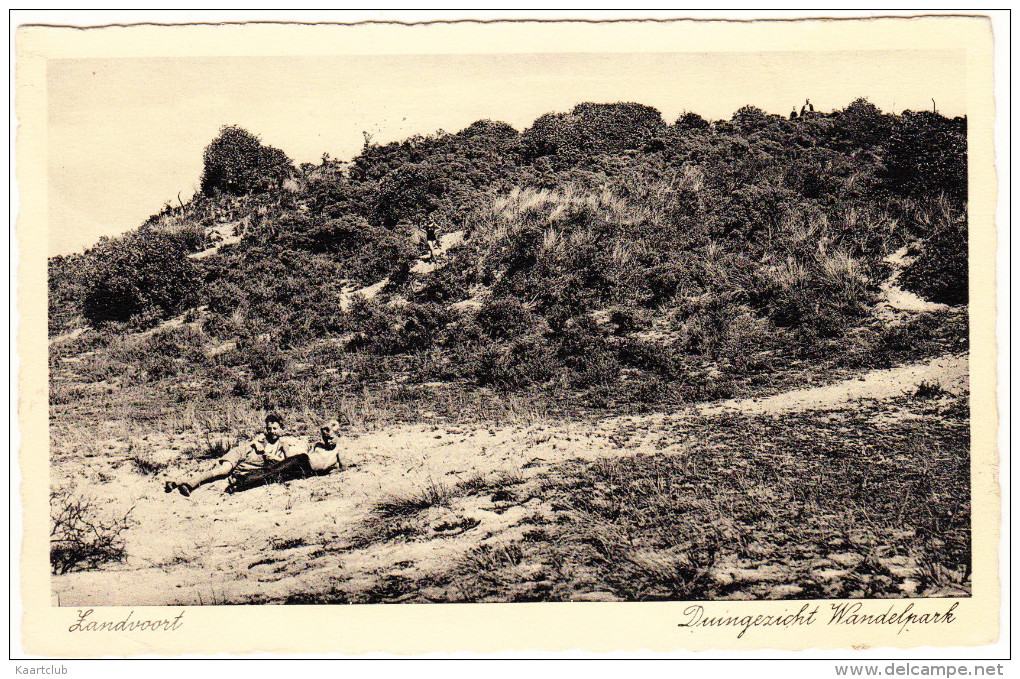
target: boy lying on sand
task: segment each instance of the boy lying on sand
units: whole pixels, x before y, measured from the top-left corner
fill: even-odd
[[[167,493],[177,490],[186,497],[201,485],[224,478],[228,478],[227,492],[232,493],[272,483],[327,473],[335,469],[343,469],[338,448],[340,425],[336,419],[321,425],[321,439],[308,451],[304,440],[284,434],[282,417],[275,413],[269,413],[265,420],[265,429],[251,440],[234,447],[218,460],[211,469],[192,473],[178,480],[168,480],[164,486]]]

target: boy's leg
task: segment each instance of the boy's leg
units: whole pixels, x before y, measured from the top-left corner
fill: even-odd
[[[309,456],[304,453],[288,458],[275,467],[276,479],[277,482],[285,482],[291,480],[309,478],[315,474],[310,464]]]
[[[166,482],[165,489],[168,493],[175,489],[179,490],[182,495],[189,496],[191,491],[204,484],[229,476],[245,454],[244,446],[238,446],[229,451],[207,470],[194,472],[181,478]]]
[[[191,492],[201,485],[229,476],[235,466],[228,461],[221,459],[212,468],[205,471],[195,472],[177,480],[170,480],[165,483],[165,491],[168,493],[176,489],[186,497],[190,496]]]
[[[193,473],[187,476],[180,485],[187,485],[193,490],[201,485],[224,478],[230,475],[234,467],[232,463],[226,460],[221,459],[210,469]]]

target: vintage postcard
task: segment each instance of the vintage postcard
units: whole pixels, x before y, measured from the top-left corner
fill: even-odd
[[[999,506],[996,389],[992,37],[987,17],[942,16],[826,21],[711,21],[144,25],[84,29],[23,25],[17,32],[20,488],[25,523],[20,575],[25,652],[49,656],[588,651],[904,648],[990,644],[999,636]]]

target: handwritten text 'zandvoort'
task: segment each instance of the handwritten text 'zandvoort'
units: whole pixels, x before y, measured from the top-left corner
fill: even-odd
[[[134,611],[129,611],[125,617],[117,620],[100,620],[92,619],[93,609],[77,610],[78,620],[68,628],[68,632],[101,632],[105,631],[118,632],[145,631],[175,631],[182,626],[181,620],[185,612],[183,609],[176,617],[161,619],[133,619]]]

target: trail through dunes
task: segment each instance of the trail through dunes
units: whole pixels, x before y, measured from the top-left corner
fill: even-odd
[[[946,305],[929,301],[899,286],[899,279],[903,272],[912,260],[908,255],[909,247],[905,246],[886,257],[883,261],[893,267],[892,273],[880,286],[882,296],[876,311],[877,315],[888,322],[895,323],[901,314],[912,314],[924,312],[932,312],[947,309]]]
[[[444,256],[451,248],[461,244],[464,240],[464,231],[456,231],[444,234],[439,239],[438,247],[433,250],[435,257],[426,257],[422,258],[412,267],[411,272],[418,274],[427,274],[439,267],[439,263],[438,258]]]
[[[969,391],[968,354],[943,356],[931,361],[869,372],[857,378],[843,381],[831,385],[795,390],[760,399],[729,400],[700,407],[700,414],[709,415],[729,411],[751,414],[799,411],[811,409],[831,409],[841,407],[860,399],[888,399],[915,391],[920,384],[938,385],[946,392],[958,395]]]
[[[412,267],[410,272],[421,275],[432,272],[440,266],[439,258],[444,257],[447,251],[463,242],[464,231],[458,231],[441,235],[438,247],[433,250],[434,256],[424,256],[418,259]],[[355,297],[360,296],[366,299],[372,299],[379,295],[389,282],[391,278],[387,277],[361,289],[351,288],[345,291],[340,303],[341,308],[345,310],[349,309]]]

